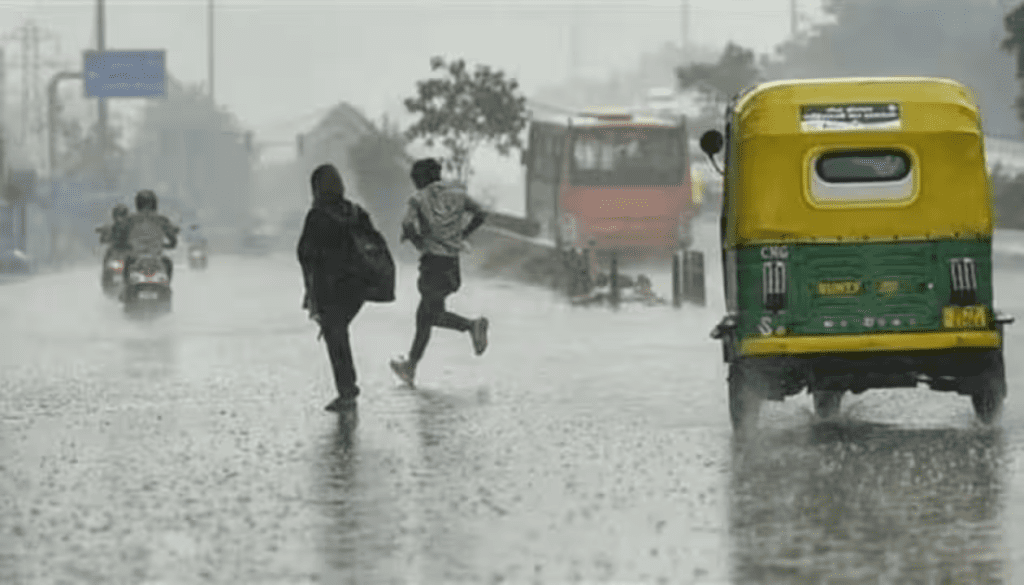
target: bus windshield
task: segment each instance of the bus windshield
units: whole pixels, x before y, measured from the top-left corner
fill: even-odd
[[[587,186],[635,186],[674,185],[680,183],[684,176],[685,156],[682,134],[676,129],[638,128],[604,128],[578,131],[573,138],[570,182],[574,185]]]

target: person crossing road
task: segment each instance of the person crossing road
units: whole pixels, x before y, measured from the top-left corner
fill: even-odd
[[[417,190],[410,200],[402,225],[402,241],[409,241],[420,251],[418,289],[421,296],[415,319],[415,334],[407,357],[391,360],[390,365],[394,373],[410,387],[414,387],[416,369],[426,350],[433,326],[469,333],[476,355],[482,355],[486,349],[489,323],[485,316],[472,320],[447,310],[445,303],[447,297],[460,289],[461,283],[459,256],[464,248],[464,240],[484,223],[486,214],[482,207],[469,196],[462,184],[442,180],[440,162],[429,158],[416,161],[411,169],[411,178]]]

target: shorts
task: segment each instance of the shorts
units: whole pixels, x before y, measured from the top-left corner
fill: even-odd
[[[417,284],[419,292],[425,297],[445,297],[457,291],[461,285],[459,258],[429,254],[425,254],[420,258],[419,269],[419,278]]]

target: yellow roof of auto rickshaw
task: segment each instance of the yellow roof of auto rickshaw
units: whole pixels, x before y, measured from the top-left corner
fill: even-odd
[[[740,134],[801,134],[799,108],[806,105],[866,102],[879,102],[935,106],[950,113],[946,116],[930,107],[931,113],[924,117],[903,114],[903,132],[924,131],[966,131],[980,133],[980,114],[973,92],[963,84],[951,79],[931,77],[845,77],[833,78],[793,79],[765,82],[752,87],[738,96],[733,109],[734,119],[740,122]]]
[[[731,218],[725,244],[732,246],[765,243],[829,241],[927,239],[990,236],[992,228],[992,203],[984,156],[983,137],[978,107],[968,87],[950,79],[918,77],[796,79],[763,83],[740,95],[733,106],[731,151],[735,157],[727,166],[731,185],[726,212]],[[915,170],[909,198],[889,201],[819,201],[811,193],[811,173],[813,158],[829,150],[854,150],[866,148],[897,148],[909,153]],[[803,107],[828,107],[842,105],[897,104],[897,122],[872,127],[824,128],[804,125]]]

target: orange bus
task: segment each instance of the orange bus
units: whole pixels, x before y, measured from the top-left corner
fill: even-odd
[[[530,124],[527,149],[524,155],[527,218],[539,226],[539,236],[553,243],[560,251],[583,252],[595,262],[605,263],[611,256],[636,257],[667,256],[691,243],[691,220],[696,212],[692,197],[686,119],[669,120],[637,117],[627,113],[595,114],[564,117],[534,118]]]

